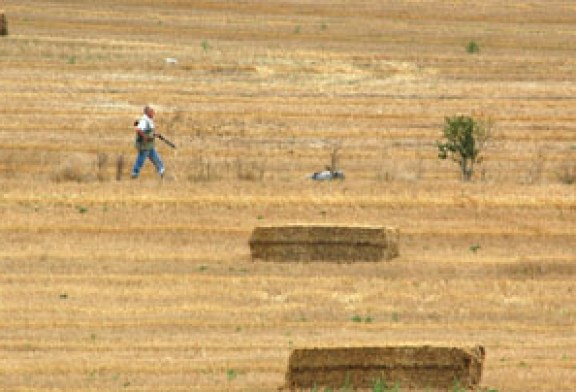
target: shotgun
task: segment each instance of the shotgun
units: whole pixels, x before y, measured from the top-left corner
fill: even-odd
[[[174,149],[176,149],[176,147],[174,143],[173,143],[162,135],[163,134],[158,133],[155,133],[154,136],[161,140],[169,146]]]

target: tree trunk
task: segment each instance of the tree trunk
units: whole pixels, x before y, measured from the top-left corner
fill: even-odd
[[[462,180],[466,182],[471,180],[473,173],[473,160],[469,158],[462,158],[461,164]]]

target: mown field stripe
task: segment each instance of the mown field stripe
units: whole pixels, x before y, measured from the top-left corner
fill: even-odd
[[[184,233],[228,234],[232,235],[241,234],[248,234],[252,232],[252,227],[239,226],[203,225],[159,225],[147,227],[124,225],[120,226],[112,225],[103,225],[99,223],[86,225],[72,224],[63,225],[53,224],[31,224],[27,225],[13,224],[0,226],[0,233],[62,234],[80,233],[85,234],[135,234],[158,233]],[[485,237],[496,236],[542,237],[571,236],[576,237],[576,229],[567,224],[564,228],[538,228],[504,226],[483,228],[475,226],[469,227],[402,227],[402,235],[418,235],[452,237],[477,235]]]
[[[416,206],[436,207],[440,206],[485,207],[504,207],[540,209],[549,208],[561,208],[576,209],[576,195],[569,197],[556,196],[552,195],[546,196],[515,195],[511,197],[507,195],[485,195],[481,197],[467,196],[398,195],[369,196],[361,195],[263,195],[245,194],[215,195],[215,194],[174,197],[159,195],[150,196],[126,195],[56,194],[14,194],[4,193],[0,198],[0,202],[7,203],[21,203],[30,202],[66,205],[77,203],[101,204],[106,203],[113,205],[200,205],[223,206],[261,206],[265,205],[276,206],[359,206],[373,207]]]

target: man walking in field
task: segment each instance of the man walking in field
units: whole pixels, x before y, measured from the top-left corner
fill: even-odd
[[[142,117],[139,120],[135,125],[136,137],[135,146],[138,151],[137,157],[133,167],[131,177],[134,179],[138,178],[141,169],[146,159],[149,158],[152,162],[161,178],[164,176],[165,169],[161,159],[155,148],[155,130],[154,121],[155,111],[151,106],[147,105],[144,108]]]

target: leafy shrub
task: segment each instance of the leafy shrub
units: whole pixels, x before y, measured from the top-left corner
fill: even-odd
[[[443,159],[451,158],[459,164],[463,181],[469,181],[473,175],[474,165],[482,161],[481,152],[491,135],[491,120],[478,121],[469,116],[459,115],[461,116],[446,117],[443,132],[443,140],[437,141],[438,153],[438,158]]]

